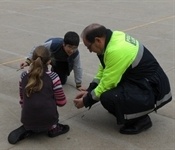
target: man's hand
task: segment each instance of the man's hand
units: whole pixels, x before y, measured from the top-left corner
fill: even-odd
[[[77,95],[73,101],[74,101],[75,107],[79,108],[77,109],[84,107],[83,99],[84,95],[85,97],[88,92],[86,91],[82,91],[78,94]]]
[[[84,97],[84,95],[85,97],[88,92],[86,91],[82,91],[76,95],[75,99],[79,99]]]
[[[76,107],[79,109],[83,107],[84,107],[83,98],[84,97],[78,99],[74,99],[75,108]]]

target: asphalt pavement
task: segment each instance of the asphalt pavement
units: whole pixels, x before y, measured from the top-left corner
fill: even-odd
[[[92,0],[4,0],[0,0],[0,93],[0,150],[83,150],[175,150],[175,83],[175,0]],[[73,104],[73,100],[78,91],[75,89],[74,76],[73,72],[69,77],[66,85],[63,86],[65,92],[68,100],[67,104],[63,107],[58,109],[60,116],[60,122],[70,126],[70,131],[63,135],[54,138],[50,138],[43,134],[27,138],[14,145],[9,144],[7,140],[8,134],[13,130],[21,125],[20,118],[21,109],[19,103],[18,83],[22,70],[17,71],[21,62],[23,62],[33,46],[39,45],[51,37],[63,37],[67,31],[76,31],[79,35],[85,27],[92,23],[99,23],[104,25],[112,30],[119,30],[124,31],[138,39],[141,42],[151,51],[164,69],[170,80],[173,97],[172,101],[157,111],[150,114],[153,124],[152,128],[146,131],[136,135],[124,135],[119,133],[120,126],[116,124],[116,119],[103,108],[100,103],[95,104],[90,110],[83,108],[78,110]],[[99,62],[95,54],[89,52],[81,41],[79,48],[81,57],[81,62],[83,69],[83,86],[88,87],[96,72]]]

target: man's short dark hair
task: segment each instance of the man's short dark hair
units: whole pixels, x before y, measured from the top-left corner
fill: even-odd
[[[102,25],[95,23],[88,25],[83,31],[81,35],[82,38],[84,38],[91,43],[92,43],[94,42],[96,37],[105,37],[106,35],[106,29],[107,31],[106,27],[105,27]]]
[[[79,35],[75,32],[71,31],[70,31],[66,33],[64,37],[64,44],[66,45],[67,44],[71,45],[78,46],[80,41]]]
[[[104,37],[106,34],[106,28],[104,26],[100,26],[99,28],[94,29],[90,31],[86,34],[86,38],[89,42],[93,43],[95,41],[95,37]]]

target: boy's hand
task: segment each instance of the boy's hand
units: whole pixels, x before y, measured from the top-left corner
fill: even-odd
[[[23,68],[28,66],[29,65],[25,62],[24,62],[20,64],[20,69],[24,69]]]
[[[86,88],[85,88],[81,86],[82,87],[77,87],[77,90],[82,91],[86,91]]]

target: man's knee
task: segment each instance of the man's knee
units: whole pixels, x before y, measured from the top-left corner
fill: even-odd
[[[105,93],[101,94],[100,100],[103,106],[107,105],[109,102],[109,94],[108,96],[107,92],[103,92]]]
[[[115,112],[116,112],[115,108],[115,104],[113,100],[112,100],[110,95],[109,94],[111,93],[106,92],[102,94],[100,98],[101,103],[103,107],[107,110],[108,110],[108,112],[114,115],[115,116],[116,116]]]

